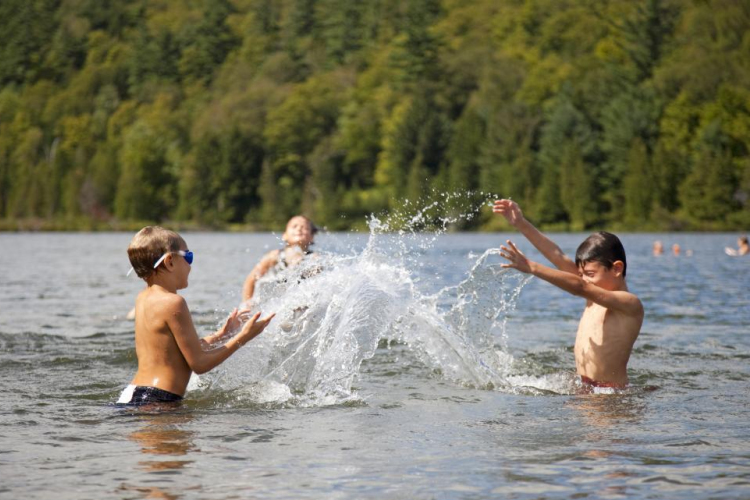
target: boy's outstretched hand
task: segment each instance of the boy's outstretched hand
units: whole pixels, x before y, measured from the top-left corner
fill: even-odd
[[[501,267],[508,268],[514,268],[524,273],[531,273],[531,267],[530,262],[523,253],[519,250],[517,248],[511,240],[507,240],[506,242],[508,246],[502,245],[500,255],[509,261],[510,263],[501,265]]]
[[[524,219],[523,214],[518,204],[510,199],[503,199],[494,201],[493,212],[500,214],[513,226],[515,226]]]
[[[228,316],[224,327],[225,335],[233,332],[240,328],[251,316],[251,312],[250,309],[245,309],[239,310],[236,308],[232,310],[229,316]]]
[[[206,350],[210,349],[216,346],[216,344],[232,336],[251,316],[251,311],[247,309],[238,310],[236,307],[228,316],[223,326],[215,333],[200,339],[202,348]]]
[[[261,313],[258,312],[249,319],[243,326],[237,337],[241,345],[243,345],[259,335],[268,325],[275,315],[275,312],[264,318],[259,320]]]

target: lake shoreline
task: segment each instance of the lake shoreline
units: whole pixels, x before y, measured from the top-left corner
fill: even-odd
[[[170,228],[180,232],[203,232],[258,233],[284,230],[284,224],[244,223],[223,223],[209,224],[192,221],[180,221],[174,220],[156,221],[136,220],[132,221],[110,220],[98,220],[82,218],[36,218],[0,219],[0,233],[63,232],[97,233],[118,232],[135,232],[148,225],[158,225]],[[635,226],[620,224],[604,224],[581,228],[564,223],[546,224],[537,224],[541,231],[553,233],[588,233],[600,230],[605,230],[618,233],[660,233],[664,232],[685,233],[747,233],[747,226],[739,222],[735,223],[730,222],[697,224],[675,219],[659,224],[648,224],[641,226]],[[513,228],[495,217],[475,226],[448,225],[444,232],[453,233],[475,233],[514,232]],[[322,226],[323,231],[368,233],[369,228],[365,219],[359,223],[354,223],[346,227],[327,228]]]

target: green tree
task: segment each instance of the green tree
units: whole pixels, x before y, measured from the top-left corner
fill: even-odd
[[[43,69],[39,62],[49,47],[51,40],[55,33],[56,21],[54,14],[60,0],[7,0],[0,3],[0,38],[3,42],[0,46],[0,86],[4,86],[10,83],[23,83],[27,81],[32,81],[41,73]]]
[[[716,151],[707,148],[699,152],[691,172],[680,187],[680,196],[684,209],[689,216],[700,222],[715,222],[722,221],[730,214],[739,208],[738,200],[734,198],[737,187],[737,181],[734,167],[730,155],[726,152]]]
[[[115,203],[115,213],[119,218],[127,220],[147,220],[158,221],[165,217],[176,200],[173,190],[174,180],[167,166],[167,151],[168,145],[164,137],[160,137],[157,131],[142,120],[137,122],[126,132],[120,156],[122,170],[118,185]]]
[[[260,137],[245,134],[238,127],[234,126],[226,130],[220,130],[198,139],[194,139],[192,153],[186,161],[180,186],[180,202],[179,213],[181,218],[199,220],[203,222],[244,222],[250,211],[258,208],[260,203],[258,192],[263,158],[263,151]]]
[[[624,181],[624,222],[633,227],[642,227],[649,221],[653,204],[655,182],[653,177],[650,159],[645,146],[642,141],[636,139],[632,145],[629,156],[629,166]]]
[[[389,195],[391,208],[397,205],[399,198],[406,197],[412,200],[420,199],[426,194],[433,178],[438,174],[447,144],[448,133],[444,117],[436,108],[435,104],[428,95],[423,93],[407,100],[395,108],[385,127],[381,154],[375,176],[376,183],[383,187]]]
[[[453,190],[464,191],[475,190],[479,188],[480,158],[483,143],[485,139],[485,123],[473,108],[467,107],[457,122],[446,152],[448,175],[448,184]]]
[[[264,203],[273,203],[281,218],[286,218],[298,212],[303,198],[304,187],[310,174],[307,157],[324,138],[332,133],[339,117],[343,90],[337,73],[312,79],[294,87],[293,91],[283,103],[269,113],[264,133],[271,170],[265,170],[266,188],[260,191]],[[280,189],[272,190],[266,183],[275,182]]]
[[[637,140],[645,146],[648,156],[652,155],[659,133],[658,125],[662,112],[662,107],[659,99],[652,90],[632,88],[630,90],[616,97],[602,112],[603,135],[601,141],[601,147],[607,158],[602,172],[601,181],[612,219],[622,220],[624,203],[623,181],[628,171],[632,144]]]
[[[568,92],[563,92],[551,109],[548,121],[543,127],[540,142],[539,160],[542,171],[542,180],[537,200],[541,222],[561,222],[567,220],[579,231],[598,219],[598,200],[596,196],[596,185],[597,170],[593,168],[600,155],[596,143],[597,136],[586,116],[574,105]]]
[[[206,82],[211,81],[216,68],[220,66],[229,52],[240,43],[226,24],[226,18],[234,12],[233,6],[229,0],[215,0],[206,3],[202,12],[201,21],[196,25],[191,27],[182,35],[183,43],[181,54],[177,66],[181,77],[189,82],[193,81]]]
[[[396,49],[392,55],[392,64],[399,69],[406,83],[411,84],[418,82],[425,82],[436,81],[440,72],[439,55],[442,42],[431,27],[441,14],[440,2],[436,0],[412,0],[406,4],[406,11],[402,31],[393,40]]]

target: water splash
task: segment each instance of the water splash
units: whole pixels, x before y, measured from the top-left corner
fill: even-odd
[[[528,278],[515,271],[500,267],[499,251],[491,248],[476,259],[466,278],[459,284],[431,294],[421,291],[418,283],[425,255],[453,222],[470,219],[478,213],[478,205],[469,212],[448,216],[438,214],[440,203],[434,202],[414,212],[407,210],[369,219],[370,234],[365,249],[348,255],[316,254],[298,265],[259,280],[253,306],[264,311],[276,311],[276,317],[264,333],[210,374],[202,376],[193,389],[220,389],[258,403],[275,403],[318,406],[358,401],[359,397],[353,387],[363,361],[374,357],[381,341],[397,341],[404,344],[416,360],[444,378],[458,384],[484,388],[510,387],[508,378],[513,357],[507,353],[505,322]]]

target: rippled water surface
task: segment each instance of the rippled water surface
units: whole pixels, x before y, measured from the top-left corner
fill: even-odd
[[[125,318],[142,283],[125,275],[129,267],[125,251],[132,234],[0,234],[0,376],[4,393],[0,413],[0,498],[108,499],[113,498],[392,498],[417,499],[552,498],[750,498],[750,341],[749,258],[726,257],[722,248],[737,241],[734,234],[624,234],[629,286],[645,302],[646,320],[629,365],[633,389],[619,394],[579,394],[573,374],[573,341],[583,302],[539,281],[499,268],[498,256],[489,250],[511,236],[532,259],[539,256],[516,234],[382,234],[375,228],[372,234],[319,234],[315,259],[278,280],[261,284],[263,299],[255,306],[278,314],[270,328],[215,371],[194,380],[182,407],[170,411],[117,409],[113,404],[136,370],[132,323]],[[239,301],[243,279],[264,252],[279,245],[278,234],[186,233],[184,237],[196,256],[185,295],[200,333],[209,334]],[[650,256],[654,239],[681,244],[683,255]],[[585,234],[553,235],[565,252],[572,253]]]

